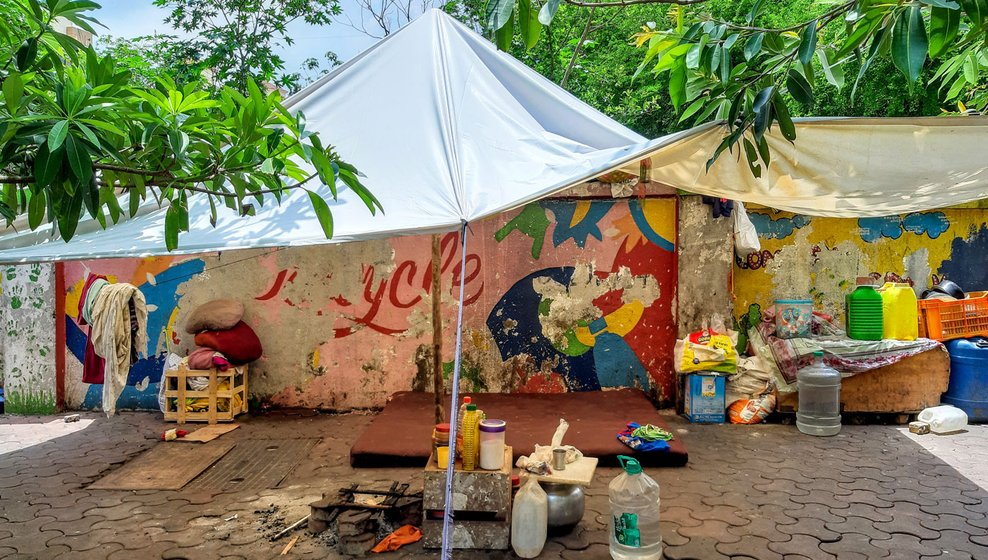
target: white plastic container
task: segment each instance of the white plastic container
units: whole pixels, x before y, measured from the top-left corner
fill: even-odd
[[[611,513],[609,522],[610,544],[610,555],[615,560],[659,560],[662,556],[662,547],[660,523],[660,496],[658,483],[643,473],[641,465],[635,459],[625,456],[618,456],[625,471],[609,483],[609,496]]]
[[[823,352],[814,352],[814,364],[797,371],[798,406],[796,417],[798,430],[808,435],[821,436],[833,436],[841,431],[840,399],[841,373],[823,363]]]
[[[928,423],[932,432],[941,434],[954,432],[965,429],[968,423],[968,417],[965,411],[959,408],[949,405],[942,405],[925,409],[918,415],[918,420]]]
[[[511,523],[511,544],[515,554],[522,558],[536,558],[541,552],[547,539],[548,513],[548,502],[547,495],[536,480],[529,476],[527,481],[518,491],[514,499]]]
[[[486,470],[499,470],[503,467],[505,455],[505,436],[506,422],[502,420],[488,419],[480,421],[479,430],[480,468]]]

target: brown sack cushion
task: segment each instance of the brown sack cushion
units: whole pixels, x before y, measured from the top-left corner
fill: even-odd
[[[187,333],[192,334],[207,330],[225,330],[233,327],[242,320],[244,313],[244,305],[239,301],[227,299],[209,301],[195,309],[186,320],[185,329]]]
[[[262,346],[254,331],[245,323],[240,321],[233,328],[226,330],[213,330],[201,332],[195,336],[195,345],[211,348],[225,355],[232,364],[238,365],[251,362],[261,357],[262,353]]]

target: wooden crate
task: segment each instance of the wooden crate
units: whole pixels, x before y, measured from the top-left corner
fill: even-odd
[[[454,515],[451,545],[454,549],[472,549],[507,550],[510,546],[512,447],[506,447],[504,465],[500,471],[477,470],[463,471],[458,460],[454,472],[453,485]],[[423,496],[423,544],[425,548],[437,548],[441,547],[442,519],[432,516],[445,508],[445,480],[446,470],[436,467],[435,458],[431,457],[425,472]]]
[[[225,372],[215,368],[208,370],[190,370],[184,362],[176,369],[165,371],[162,381],[165,385],[164,392],[165,408],[164,417],[166,421],[174,421],[180,424],[188,422],[206,422],[210,424],[233,421],[237,415],[248,411],[248,366],[231,367]],[[204,412],[186,411],[186,399],[201,399],[208,399],[208,408]],[[188,388],[188,377],[209,377],[209,384],[206,390],[196,391]],[[218,404],[226,400],[229,404],[226,411],[219,410]],[[229,387],[224,390],[217,389],[226,381]],[[239,397],[238,405],[234,397]]]
[[[902,360],[898,363],[862,373],[843,379],[841,385],[841,402],[843,413],[877,413],[914,414],[926,408],[940,404],[940,396],[947,390],[950,370],[949,354],[941,347]],[[782,413],[794,411],[798,404],[798,392],[780,394],[778,409]]]

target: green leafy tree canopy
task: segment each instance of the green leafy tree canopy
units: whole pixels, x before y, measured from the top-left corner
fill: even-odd
[[[984,75],[988,64],[988,0],[825,0],[806,6],[805,18],[789,24],[765,16],[770,2],[759,0],[734,3],[745,8],[732,14],[714,13],[706,6],[715,0],[548,0],[538,5],[535,0],[490,0],[485,7],[486,24],[500,48],[509,49],[514,39],[531,49],[559,10],[561,2],[591,10],[620,9],[642,4],[670,4],[671,25],[663,21],[643,26],[633,39],[644,55],[638,70],[641,75],[666,76],[668,97],[683,119],[702,122],[714,119],[726,121],[729,130],[707,166],[725,151],[740,145],[754,175],[759,176],[771,157],[764,133],[776,124],[786,138],[795,142],[796,134],[789,102],[808,109],[814,105],[819,90],[851,88],[851,98],[869,69],[888,59],[910,88],[929,86],[944,104],[954,104],[962,111],[982,111],[988,104]]]
[[[285,63],[276,51],[279,44],[291,46],[294,42],[287,27],[295,21],[303,21],[311,25],[328,25],[341,11],[338,0],[154,0],[155,5],[170,9],[166,22],[183,31],[196,34],[182,45],[210,76],[212,83],[227,85],[245,93],[248,80],[268,82],[293,90],[298,88],[299,74],[284,73]]]
[[[251,78],[245,82],[246,95],[226,86],[214,94],[194,82],[178,87],[168,76],[156,76],[155,87],[143,87],[110,56],[104,56],[51,27],[56,17],[93,33],[96,22],[88,13],[100,6],[89,0],[2,0],[6,17],[0,19],[0,163],[0,215],[10,224],[23,215],[31,229],[52,221],[62,239],[71,240],[80,220],[88,214],[105,228],[137,210],[148,199],[167,207],[165,234],[168,250],[176,248],[180,232],[188,230],[190,196],[208,196],[214,221],[217,203],[250,214],[250,197],[263,204],[269,194],[279,201],[291,189],[306,189],[327,237],[332,236],[332,217],[328,204],[309,187],[322,181],[334,195],[339,180],[361,197],[373,214],[381,205],[359,181],[358,173],[315,133],[307,130],[304,115],[286,111],[277,92],[265,95]]]

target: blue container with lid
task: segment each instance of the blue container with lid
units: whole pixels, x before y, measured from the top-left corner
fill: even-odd
[[[942,397],[941,402],[955,406],[965,411],[970,422],[988,422],[988,339],[978,337],[969,339],[955,339],[945,343],[950,356],[951,369],[948,390]]]

